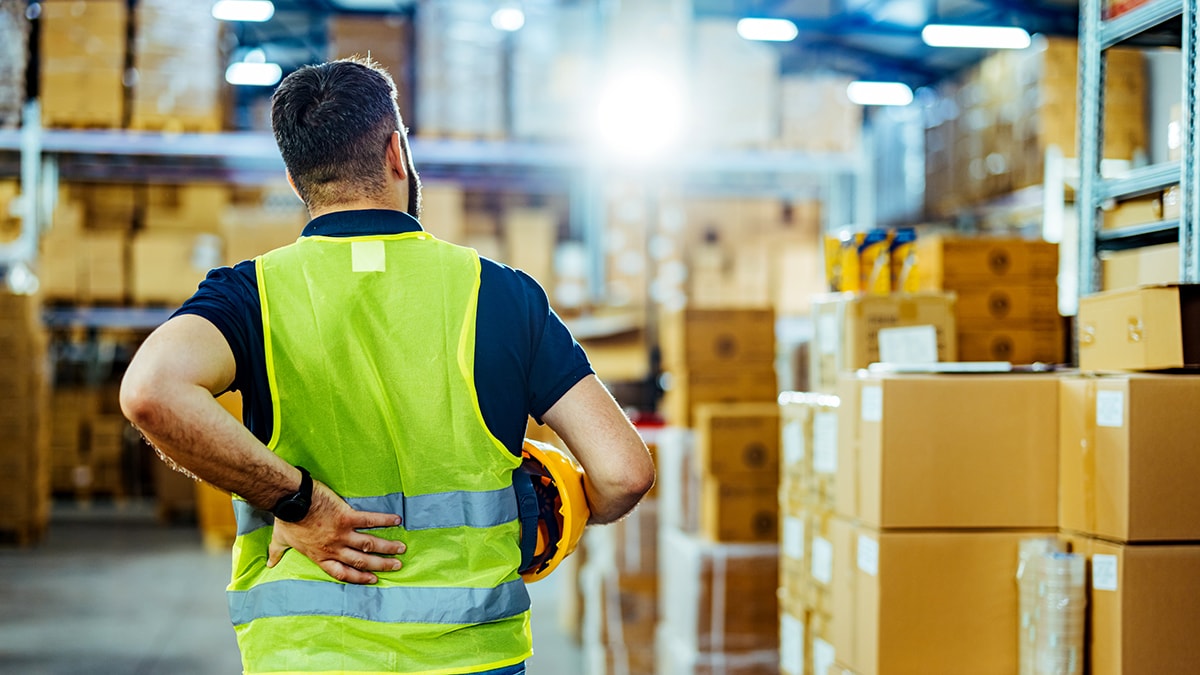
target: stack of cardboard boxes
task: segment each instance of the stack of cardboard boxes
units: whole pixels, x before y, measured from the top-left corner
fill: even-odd
[[[130,127],[137,129],[170,131],[217,132],[224,126],[221,95],[224,85],[222,56],[220,52],[220,23],[214,19],[207,3],[181,3],[170,0],[139,0],[135,9],[132,51],[136,80],[132,83]]]
[[[20,125],[21,112],[25,102],[26,86],[25,78],[28,56],[27,46],[30,27],[30,23],[26,16],[26,0],[11,0],[0,4],[0,128],[11,128]]]
[[[125,109],[125,84],[128,5],[123,0],[97,0],[86,2],[67,0],[50,0],[41,4],[40,84],[42,123],[48,127],[119,128],[123,125]]]
[[[955,306],[958,361],[1006,361],[1019,364],[1064,362],[1065,353],[1063,321],[1058,312],[1058,245],[1049,242],[1014,238],[935,235],[920,238],[917,243],[921,288],[951,293],[956,296]]]
[[[48,524],[50,503],[49,422],[46,416],[47,376],[47,338],[41,324],[41,303],[37,296],[14,294],[4,289],[0,294],[0,425],[0,537],[11,538],[23,546],[39,540]]]
[[[51,486],[56,494],[72,495],[84,501],[96,495],[120,498],[127,495],[129,486],[127,471],[126,433],[130,425],[120,412],[116,385],[87,386],[55,384],[48,409],[52,425],[50,449],[52,467]]]
[[[493,3],[473,0],[450,3],[421,0],[416,15],[416,129],[422,137],[443,137],[478,140],[503,138],[506,134],[504,83],[503,33],[490,27]]]
[[[369,57],[389,72],[397,88],[397,102],[404,123],[410,126],[413,122],[413,80],[414,72],[411,66],[413,43],[413,26],[410,18],[401,16],[353,15],[335,14],[329,17],[328,30],[328,56],[330,60],[345,58],[353,56]]]

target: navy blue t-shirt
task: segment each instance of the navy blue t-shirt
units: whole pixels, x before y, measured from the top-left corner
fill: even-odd
[[[582,349],[550,306],[544,289],[529,275],[482,257],[476,322],[475,383],[481,411],[489,430],[512,452],[519,455],[528,416],[538,419],[568,390],[593,371]],[[174,315],[191,314],[205,318],[221,331],[232,351],[238,368],[230,390],[243,392],[243,421],[260,442],[268,442],[272,432],[272,405],[266,369],[261,307],[254,262],[245,261],[233,266],[211,270],[196,292]],[[421,225],[406,213],[384,210],[365,210],[328,213],[309,222],[301,236],[358,236],[421,231]]]

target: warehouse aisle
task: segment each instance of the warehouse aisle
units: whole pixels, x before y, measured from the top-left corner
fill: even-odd
[[[165,527],[156,522],[153,502],[130,502],[120,509],[104,503],[85,510],[72,505],[57,506],[47,539],[31,551],[0,547],[0,671],[32,675],[226,675],[240,672],[240,663],[222,594],[229,575],[229,555],[204,551],[195,527]],[[553,576],[531,587],[534,605],[534,633],[538,654],[529,663],[529,675],[576,673],[581,671],[579,649],[559,631],[557,581]]]

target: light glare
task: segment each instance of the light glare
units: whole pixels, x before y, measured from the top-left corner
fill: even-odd
[[[847,95],[851,102],[859,105],[890,106],[905,106],[913,102],[913,93],[907,85],[897,82],[879,82],[857,81],[849,84],[847,88]]]
[[[518,8],[508,7],[496,9],[491,18],[491,23],[495,29],[508,32],[514,32],[520,30],[523,26],[525,22],[525,16],[522,10]]]
[[[786,42],[794,40],[798,35],[798,28],[793,22],[783,19],[751,18],[743,18],[737,22],[737,33],[745,40]]]
[[[613,80],[602,92],[597,109],[598,138],[605,150],[619,157],[629,159],[649,159],[661,154],[680,139],[684,107],[682,94],[677,83],[669,78],[649,72],[634,72]]]
[[[943,24],[931,24],[922,29],[922,38],[926,45],[936,47],[991,49],[1023,49],[1030,46],[1031,38],[1028,32],[1018,27],[949,25]]]
[[[222,21],[265,22],[273,17],[275,10],[273,3],[269,0],[220,0],[213,5],[211,12],[213,17]]]
[[[228,66],[225,75],[225,79],[229,84],[247,86],[272,86],[279,82],[282,76],[282,69],[277,63],[259,63],[237,62]]]

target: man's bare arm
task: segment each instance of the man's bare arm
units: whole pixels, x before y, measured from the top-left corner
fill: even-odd
[[[123,412],[161,453],[205,481],[237,494],[258,508],[269,509],[282,497],[294,492],[300,484],[300,471],[271,451],[217,403],[212,395],[226,390],[233,379],[237,364],[223,335],[205,318],[183,314],[168,321],[151,334],[136,354],[123,379],[120,398]],[[404,544],[356,531],[369,528],[394,526],[400,523],[397,515],[355,511],[326,485],[314,480],[313,502],[309,514],[297,524],[276,520],[269,564],[274,565],[289,546],[315,561],[335,579],[356,583],[373,583],[377,578],[369,572],[399,569],[399,561],[384,555],[404,553]]]
[[[585,470],[585,490],[591,511],[591,524],[612,523],[630,511],[653,484],[655,478],[653,462],[643,441],[603,384],[593,374],[576,384],[543,415],[543,419],[563,440]]]

